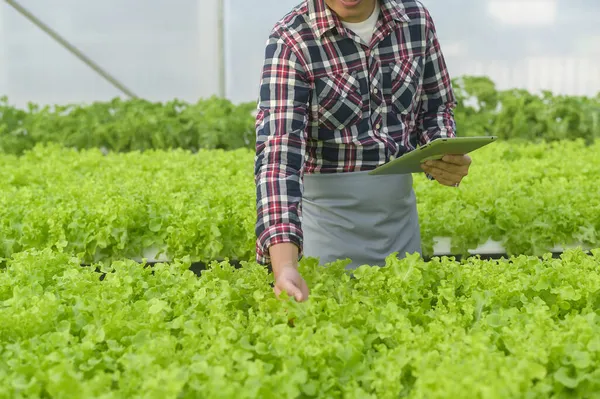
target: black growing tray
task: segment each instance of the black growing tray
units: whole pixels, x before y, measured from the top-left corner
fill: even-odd
[[[484,260],[496,260],[509,258],[510,256],[505,253],[496,253],[494,254],[474,254],[463,256],[465,255],[438,255],[423,257],[424,261],[429,261],[435,258],[447,257],[448,258],[455,258],[456,261],[460,261],[469,258],[478,258]],[[200,276],[203,270],[206,270],[208,265],[213,262],[192,262],[189,269],[197,275]],[[151,267],[157,264],[167,264],[171,262],[167,261],[152,261],[144,263],[148,266]],[[237,268],[241,267],[241,261],[237,260],[228,260],[229,264]],[[553,258],[559,258],[564,252],[550,252]],[[217,259],[216,262],[224,262],[226,259]],[[584,251],[586,254],[591,255],[591,251]],[[272,271],[270,266],[267,267],[270,273]],[[82,266],[90,266],[90,264],[82,264]]]

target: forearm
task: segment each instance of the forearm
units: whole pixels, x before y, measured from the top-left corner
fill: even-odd
[[[303,238],[299,213],[301,200],[301,183],[300,178],[301,162],[295,165],[281,165],[272,160],[265,160],[266,163],[257,174],[257,222],[256,226],[257,246],[257,262],[266,265],[272,262],[270,255],[270,247],[281,244],[291,244],[300,249],[296,259],[300,256]],[[295,159],[291,155],[294,151],[286,144],[288,159]],[[259,163],[263,157],[258,156]]]
[[[256,128],[257,138],[256,147],[255,175],[257,200],[256,247],[258,263],[266,265],[272,263],[271,248],[285,243],[284,249],[292,245],[298,250],[294,259],[295,263],[301,255],[302,243],[302,232],[300,224],[300,210],[302,186],[301,178],[305,154],[307,110],[311,86],[301,61],[291,48],[278,37],[271,37],[267,45],[261,83]],[[281,252],[276,248],[275,252],[278,257],[276,267],[286,259],[290,261],[293,250]]]
[[[430,101],[430,105],[433,109],[421,113],[419,127],[421,133],[420,136],[420,140],[421,144],[426,144],[436,139],[443,138],[450,138],[456,136],[456,128],[453,110],[455,104],[451,103],[444,103],[436,104],[432,101]]]
[[[269,252],[271,260],[271,264],[274,276],[277,278],[281,270],[286,267],[297,267],[299,255],[299,247],[292,243],[281,243],[273,245],[269,248]]]

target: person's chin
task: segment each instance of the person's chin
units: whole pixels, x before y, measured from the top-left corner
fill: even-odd
[[[363,1],[364,0],[336,0],[339,4],[349,11],[358,7]]]
[[[365,0],[334,0],[331,2],[335,4],[333,8],[336,13],[344,20],[352,20],[357,18],[364,14]]]

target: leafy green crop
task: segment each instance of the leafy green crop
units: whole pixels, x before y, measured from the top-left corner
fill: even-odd
[[[154,103],[139,99],[125,101],[117,98],[109,102],[97,102],[90,105],[59,105],[51,107],[41,107],[31,104],[27,111],[14,109],[5,97],[0,100],[0,151],[19,155],[25,150],[33,148],[37,143],[57,143],[78,149],[99,148],[109,151],[121,152],[179,148],[195,151],[199,149],[234,149],[254,146],[255,140],[253,111],[255,107],[254,102],[235,105],[228,100],[214,97],[192,104],[177,100],[161,103]]]
[[[0,258],[25,249],[49,247],[84,256],[87,262],[107,258],[140,257],[146,249],[155,247],[162,252],[168,250],[169,255],[185,254],[201,261],[224,257],[249,259],[254,248],[254,233],[251,227],[255,221],[252,157],[247,150],[224,151],[220,150],[201,150],[194,154],[181,150],[168,152],[151,150],[142,153],[134,152],[104,156],[99,150],[77,151],[56,146],[39,147],[21,157],[0,156],[0,239]]]
[[[547,90],[537,95],[521,89],[516,89],[499,91],[488,77],[467,77],[452,80],[459,103],[455,115],[460,136],[496,135],[504,139],[518,139],[532,141],[553,141],[582,139],[589,143],[600,138],[600,94],[594,98],[579,96],[555,95]]]
[[[195,261],[229,258],[244,260],[254,258],[255,189],[253,177],[253,151],[242,149],[232,151],[202,150],[195,154],[181,150],[102,154],[99,150],[76,151],[51,145],[39,146],[21,157],[0,154],[0,258],[31,248],[51,248],[83,256],[86,261],[140,257],[153,247],[170,258],[188,255]],[[509,254],[541,254],[556,245],[584,244],[594,248],[600,245],[600,142],[588,147],[581,142],[517,145],[499,142],[472,153],[473,163],[470,174],[458,189],[445,187],[419,176],[415,178],[424,254],[433,255],[434,237],[452,237],[453,254],[464,254],[491,239],[501,242]]]
[[[255,101],[235,105],[226,99],[213,97],[190,104],[179,100],[157,103],[139,99],[123,100],[116,98],[111,101],[82,105],[73,104],[42,107],[31,103],[25,111],[12,107],[5,96],[0,99],[0,152],[20,154],[40,143],[56,143],[79,149],[100,148],[106,151],[124,152],[153,149],[186,149],[194,152],[200,149],[224,149],[253,148],[255,144],[254,113],[256,107]],[[467,76],[454,79],[453,83],[459,103],[455,113],[459,136],[496,135],[504,139],[519,139],[531,141],[546,141],[582,139],[589,143],[600,137],[600,93],[596,98],[557,95],[547,92],[538,95],[522,90],[497,90],[490,78]]]
[[[433,252],[433,237],[452,237],[453,253],[467,254],[467,249],[473,249],[491,239],[501,242],[509,254],[542,254],[556,245],[586,244],[592,247],[600,246],[600,141],[588,147],[580,140],[575,142],[567,141],[534,144],[498,142],[472,153],[473,162],[470,173],[458,189],[454,190],[425,180],[422,176],[415,180],[415,189],[418,200],[424,251],[427,255]]]
[[[589,256],[578,250],[568,251],[561,259],[520,257],[499,261],[435,259],[427,263],[414,256],[399,261],[391,255],[385,268],[362,266],[350,278],[341,261],[324,268],[311,259],[302,260],[300,267],[312,290],[307,303],[274,299],[267,270],[251,262],[237,270],[226,263],[214,264],[198,278],[188,270],[189,258],[148,269],[132,261],[101,265],[101,271],[79,266],[80,259],[46,250],[15,254],[0,274],[0,398],[240,398],[435,398],[482,399],[596,397],[600,387],[600,250]]]

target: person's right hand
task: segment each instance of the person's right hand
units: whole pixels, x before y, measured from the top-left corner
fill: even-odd
[[[278,298],[282,292],[286,292],[290,297],[294,297],[297,302],[303,302],[307,300],[309,295],[309,290],[306,283],[300,274],[296,266],[291,265],[281,267],[275,275],[275,279],[274,292]]]
[[[280,294],[285,291],[289,297],[294,297],[299,302],[307,301],[309,293],[308,287],[298,270],[298,256],[299,250],[297,246],[291,243],[276,244],[269,248],[272,263],[272,267],[275,280],[274,290],[277,297],[279,298]]]

